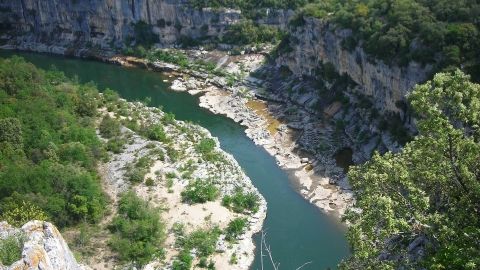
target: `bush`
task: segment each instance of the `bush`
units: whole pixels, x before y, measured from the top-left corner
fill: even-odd
[[[230,44],[243,45],[255,44],[262,43],[273,43],[278,41],[282,38],[282,33],[276,28],[271,26],[263,25],[259,25],[254,23],[250,20],[246,20],[239,23],[230,26],[225,34],[222,38],[222,42]]]
[[[147,178],[145,182],[145,185],[150,187],[153,186],[155,185],[153,184],[155,184],[153,179],[151,178]]]
[[[99,127],[100,134],[105,138],[109,138],[120,135],[120,122],[115,119],[111,117],[107,114],[102,120]]]
[[[140,21],[134,24],[133,23],[134,33],[134,37],[137,45],[140,45],[143,49],[143,46],[149,48],[155,43],[159,42],[159,38],[158,35],[153,32],[152,26],[143,21]]]
[[[193,258],[190,254],[190,252],[186,250],[182,250],[184,251],[181,251],[177,258],[173,263],[172,268],[172,270],[190,270],[192,266]]]
[[[20,237],[10,236],[4,239],[0,239],[0,265],[4,264],[2,265],[8,266],[20,259],[22,258],[22,251],[24,242],[23,237]]]
[[[111,139],[107,142],[107,144],[106,149],[116,154],[122,153],[124,147],[122,147],[126,144],[126,140],[123,138],[119,137],[115,137]]]
[[[177,244],[185,250],[189,250],[196,249],[200,257],[205,257],[210,255],[214,253],[217,241],[222,231],[216,227],[208,230],[199,229],[191,233],[187,236],[178,240]]]
[[[113,250],[118,252],[120,260],[126,262],[130,261],[140,266],[144,265],[162,254],[162,250],[160,247],[165,237],[165,226],[160,219],[159,214],[160,209],[154,208],[150,208],[147,203],[141,199],[133,192],[129,191],[121,196],[119,204],[118,214],[113,220],[109,228],[114,235],[109,243]]]
[[[154,124],[156,125],[151,125],[151,126],[147,128],[146,133],[147,138],[151,140],[154,140],[166,143],[166,142],[170,141],[169,140],[163,128],[164,127],[159,124]]]
[[[9,205],[3,209],[3,213],[0,216],[0,220],[5,221],[11,225],[18,227],[22,226],[26,223],[31,220],[39,220],[44,221],[48,220],[48,217],[42,209],[30,202],[22,201],[20,202],[13,202]]]
[[[198,180],[190,182],[185,189],[185,190],[181,192],[182,201],[188,203],[193,203],[191,204],[200,203],[204,203],[208,201],[214,201],[218,197],[219,193],[218,189],[212,182],[198,179]]]
[[[242,213],[246,211],[255,212],[259,211],[259,199],[258,195],[252,192],[244,193],[241,189],[237,189],[232,196],[226,195],[222,201],[222,205],[238,213]]]
[[[226,240],[231,241],[235,240],[237,237],[244,233],[245,230],[247,225],[247,219],[245,218],[236,218],[230,222],[225,230]]]
[[[144,178],[146,174],[147,173],[145,169],[141,168],[132,168],[132,169],[128,171],[127,176],[129,180],[133,183],[140,183],[144,181]]]

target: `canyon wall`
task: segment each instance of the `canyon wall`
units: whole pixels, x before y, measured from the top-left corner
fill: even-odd
[[[371,97],[375,107],[381,111],[389,111],[400,112],[400,108],[396,107],[397,102],[403,100],[408,92],[418,83],[426,80],[433,68],[413,62],[404,67],[387,65],[381,61],[371,59],[359,46],[350,51],[342,47],[342,41],[351,35],[351,30],[345,29],[336,29],[333,24],[314,18],[304,18],[304,25],[290,28],[290,40],[289,49],[277,59],[277,65],[287,66],[296,76],[314,76],[323,63],[332,63],[338,73],[347,75],[360,86],[359,91],[363,94]]]
[[[241,16],[240,11],[236,10],[224,9],[215,10],[206,8],[202,9],[189,8],[186,0],[93,0],[89,1],[71,0],[0,0],[0,30],[2,43],[8,43],[21,49],[32,49],[28,47],[45,47],[45,50],[60,54],[66,48],[99,47],[99,49],[109,49],[115,46],[120,46],[130,37],[134,34],[134,24],[144,22],[152,26],[153,33],[158,34],[161,44],[170,45],[176,42],[180,37],[184,36],[196,38],[201,37],[216,36],[222,33],[227,26],[238,21]]]

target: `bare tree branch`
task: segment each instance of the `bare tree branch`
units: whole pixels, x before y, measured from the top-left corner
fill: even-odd
[[[295,269],[298,270],[299,270],[305,266],[312,263],[311,261],[305,263],[304,264],[297,268]]]

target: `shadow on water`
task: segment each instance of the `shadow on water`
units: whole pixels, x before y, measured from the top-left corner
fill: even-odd
[[[219,138],[222,148],[233,155],[246,173],[266,199],[268,204],[268,212],[264,227],[267,232],[267,240],[271,248],[274,260],[280,264],[278,269],[285,270],[295,269],[307,262],[312,262],[301,269],[334,269],[338,263],[349,255],[349,250],[345,237],[345,230],[344,226],[309,203],[297,193],[289,180],[287,173],[279,168],[274,159],[262,148],[254,144],[244,133],[244,128],[226,117],[213,114],[198,106],[198,97],[191,96],[186,93],[173,92],[168,90],[167,78],[161,74],[133,68],[125,68],[96,62],[45,55],[26,53],[14,53],[22,56],[29,61],[42,68],[49,68],[53,65],[70,77],[76,76],[81,83],[94,81],[101,91],[107,88],[115,90],[124,98],[131,101],[151,98],[151,105],[163,107],[164,111],[175,113],[177,119],[197,123],[208,129],[215,136]],[[260,260],[260,251],[257,247],[255,262],[250,269],[261,269]],[[11,56],[12,52],[0,51],[0,57]],[[254,241],[259,247],[260,235],[255,235]],[[273,269],[270,265],[265,264],[264,270]]]

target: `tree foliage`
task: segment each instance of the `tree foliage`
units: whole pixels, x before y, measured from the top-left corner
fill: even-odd
[[[114,235],[110,242],[111,247],[118,253],[121,260],[125,262],[134,262],[140,266],[142,266],[161,255],[162,251],[161,246],[165,237],[165,226],[161,220],[159,214],[159,209],[150,207],[147,202],[138,197],[134,192],[130,191],[121,196],[118,209],[118,215],[113,220],[110,229]]]
[[[418,123],[419,135],[398,154],[387,153],[383,157],[377,154],[366,164],[353,168],[349,173],[349,178],[357,197],[356,207],[360,210],[349,212],[346,218],[352,224],[347,235],[353,247],[353,257],[343,264],[344,269],[394,269],[401,266],[411,269],[423,267],[427,269],[477,269],[480,265],[480,251],[479,247],[480,229],[480,85],[471,83],[468,76],[458,70],[453,73],[441,73],[436,75],[433,80],[417,87],[409,97],[410,103],[418,115]]]
[[[311,16],[331,21],[344,28],[353,29],[353,36],[345,40],[351,49],[357,44],[363,46],[367,53],[388,63],[406,64],[411,60],[423,63],[434,63],[442,67],[455,66],[462,62],[474,77],[475,80],[480,80],[480,73],[477,73],[480,60],[480,54],[478,49],[480,42],[479,22],[475,19],[480,16],[480,5],[478,1],[461,0],[457,1],[443,0],[367,0],[355,1],[333,0],[321,0],[307,5],[299,11],[300,17],[293,21],[298,25],[302,20],[302,16]]]
[[[104,151],[97,137],[92,116],[96,115],[96,110],[99,97],[97,90],[92,84],[82,85],[71,82],[61,73],[54,71],[46,72],[37,68],[18,57],[0,60],[0,215],[15,224],[20,224],[30,218],[49,218],[61,227],[83,221],[96,222],[103,214],[105,201],[95,169],[96,161],[104,155]]]

